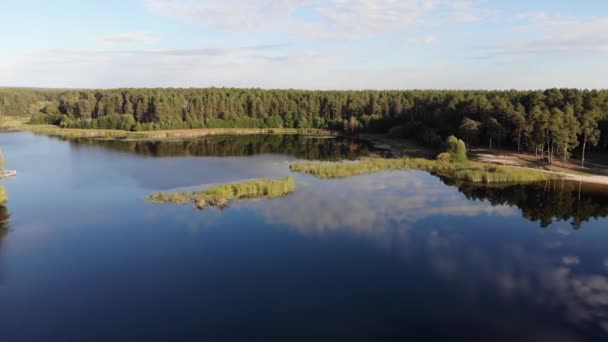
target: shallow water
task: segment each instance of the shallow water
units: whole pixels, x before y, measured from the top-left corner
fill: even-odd
[[[2,133],[0,141],[9,168],[18,170],[17,178],[4,180],[10,203],[0,213],[5,220],[0,231],[0,341],[53,340],[227,340],[342,339],[357,340],[432,339],[593,341],[608,338],[608,195],[605,189],[564,182],[485,188],[444,180],[424,172],[401,171],[325,181],[295,173],[297,192],[282,199],[237,201],[224,210],[212,208],[201,212],[188,205],[154,205],[142,199],[152,192],[260,177],[278,177],[290,174],[289,162],[304,158],[333,160],[350,159],[373,152],[369,146],[352,141],[298,137],[266,137],[218,138],[165,143],[68,141],[25,133]]]

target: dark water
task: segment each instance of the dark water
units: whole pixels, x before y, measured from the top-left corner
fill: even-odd
[[[283,199],[240,201],[223,210],[211,209],[200,212],[189,206],[154,205],[141,200],[150,192],[258,177],[277,177],[289,174],[288,162],[301,158],[346,159],[370,153],[370,147],[352,141],[287,137],[222,138],[200,141],[158,143],[67,141],[24,133],[3,133],[0,140],[9,167],[18,170],[18,177],[4,181],[10,204],[0,212],[0,341],[263,340],[374,340],[590,341],[608,338],[608,199],[605,189],[561,182],[521,186],[482,188],[443,180],[423,172],[409,171],[389,172],[338,180],[320,180],[296,174],[297,192]]]

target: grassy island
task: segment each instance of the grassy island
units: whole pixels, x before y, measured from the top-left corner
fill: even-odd
[[[295,190],[295,180],[291,176],[279,179],[254,179],[239,183],[221,184],[205,189],[193,192],[155,193],[146,198],[153,203],[171,203],[182,204],[193,203],[197,208],[202,209],[211,206],[222,208],[226,207],[231,201],[235,200],[253,198],[276,198],[285,196]]]
[[[399,158],[395,159],[377,158],[369,158],[354,162],[341,162],[337,163],[317,162],[299,162],[291,165],[291,170],[295,172],[312,175],[322,179],[340,178],[389,170],[411,169],[429,171],[446,177],[478,183],[506,183],[529,182],[560,178],[558,175],[535,170],[467,161],[463,162],[442,161],[420,158]]]
[[[290,166],[292,171],[315,176],[321,178],[338,178],[378,172],[388,170],[411,169],[428,171],[446,177],[477,183],[508,183],[529,182],[560,178],[560,175],[535,170],[477,162],[469,161],[466,154],[466,147],[463,141],[453,137],[449,137],[446,142],[445,151],[437,156],[435,160],[420,158],[370,158],[361,160],[357,162],[341,162],[337,163],[315,162],[298,162]]]

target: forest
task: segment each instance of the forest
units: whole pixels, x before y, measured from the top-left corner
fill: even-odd
[[[348,133],[369,132],[389,132],[395,136],[414,139],[428,146],[439,146],[448,135],[456,135],[465,141],[467,145],[518,149],[544,154],[550,163],[555,158],[566,160],[575,152],[608,151],[608,90],[553,89],[532,91],[475,91],[471,90],[343,91],[274,90],[222,88],[192,88],[77,90],[0,88],[0,115],[17,116],[30,115],[32,124],[52,124],[66,128],[100,128],[139,131],[166,129],[211,128],[328,128]]]

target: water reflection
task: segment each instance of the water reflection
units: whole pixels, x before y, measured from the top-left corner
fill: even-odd
[[[366,142],[341,138],[325,138],[294,135],[252,135],[248,136],[213,136],[194,140],[176,141],[109,141],[86,139],[69,140],[73,144],[99,145],[113,150],[153,157],[199,156],[248,156],[260,154],[285,154],[304,159],[319,160],[336,160],[353,159],[379,152]],[[578,229],[591,219],[608,216],[608,188],[566,181],[549,181],[537,184],[490,186],[481,186],[460,181],[442,178],[445,184],[457,187],[468,199],[488,201],[495,206],[505,205],[518,207],[524,217],[545,227],[556,221],[569,221],[574,228]],[[431,215],[436,209],[432,206],[422,204],[409,214],[411,218],[426,214]],[[331,214],[331,205],[324,204],[315,209],[321,212],[320,216],[325,217]],[[383,205],[392,206],[399,202],[399,195]],[[368,208],[349,208],[363,216]],[[316,206],[329,200],[325,198],[317,202],[313,201]],[[410,205],[415,205],[411,199],[407,199]],[[450,209],[442,208],[444,212]]]
[[[280,199],[235,202],[226,212],[212,209],[200,213],[183,206],[156,206],[142,200],[153,191],[259,177],[280,177],[290,174],[285,153],[227,158],[143,158],[139,156],[180,155],[181,145],[173,152],[156,151],[146,143],[137,148],[125,141],[127,153],[119,153],[115,143],[67,143],[27,133],[10,133],[0,137],[0,141],[20,176],[10,182],[11,232],[5,236],[0,252],[0,321],[4,323],[0,340],[31,340],[43,335],[55,340],[90,340],[94,331],[98,340],[165,340],[179,333],[186,340],[243,340],[250,336],[287,339],[304,331],[312,339],[377,340],[380,333],[392,340],[446,340],[455,336],[463,340],[505,340],[588,341],[605,339],[608,317],[608,261],[605,201],[600,190],[574,185],[553,182],[530,187],[474,188],[462,183],[446,183],[429,173],[414,171],[387,172],[338,180],[320,180],[296,173],[297,188],[294,194]],[[583,229],[573,230],[568,223],[576,218]],[[534,219],[550,226],[540,230]],[[9,217],[5,207],[0,216]]]
[[[434,231],[428,235],[428,245],[429,265],[442,280],[463,288],[480,299],[497,295],[506,306],[523,300],[539,310],[549,313],[556,313],[572,326],[586,330],[593,335],[606,337],[608,332],[608,279],[599,261],[593,257],[585,259],[575,255],[562,255],[577,251],[571,246],[555,251],[522,241],[503,241],[486,245],[480,244],[475,237],[468,234],[461,236],[444,231]],[[563,239],[565,245],[568,239]]]
[[[326,239],[362,236],[388,253],[397,255],[407,263],[402,272],[413,272],[412,276],[420,277],[419,270],[428,270],[452,291],[465,291],[468,303],[479,303],[480,309],[503,307],[505,312],[473,313],[486,318],[485,323],[497,330],[519,330],[517,338],[529,338],[529,334],[536,334],[536,338],[548,339],[559,336],[565,340],[578,340],[575,336],[568,336],[570,328],[552,330],[564,323],[547,323],[548,331],[539,332],[539,325],[525,329],[526,323],[513,321],[515,317],[529,317],[539,312],[546,315],[547,322],[561,319],[572,327],[586,331],[587,337],[602,338],[608,336],[608,254],[602,246],[592,245],[586,236],[560,226],[560,220],[569,220],[576,229],[591,219],[607,216],[607,197],[598,189],[567,182],[552,182],[527,186],[483,187],[460,183],[446,182],[457,187],[448,187],[429,174],[412,171],[398,171],[331,181],[319,181],[310,177],[302,177],[302,185],[292,197],[259,205],[267,223],[284,225],[305,235]],[[552,230],[530,229],[514,207],[518,207],[527,221],[541,221],[543,227],[554,225]],[[507,320],[516,326],[507,329],[503,324]],[[467,312],[460,312],[459,317],[466,319]],[[510,312],[511,308],[523,312]],[[489,300],[495,306],[487,306]]]
[[[269,222],[286,224],[299,230],[303,233],[313,233],[321,235],[337,230],[342,230],[374,235],[379,231],[389,229],[398,223],[400,231],[428,218],[439,216],[451,216],[474,217],[482,215],[511,216],[518,215],[515,209],[505,205],[494,205],[478,201],[465,201],[458,192],[446,187],[433,176],[422,171],[394,171],[371,175],[332,180],[319,180],[306,176],[298,177],[298,187],[295,193],[278,201],[270,201],[261,209]]]
[[[564,221],[569,222],[574,229],[579,229],[591,220],[608,217],[608,189],[596,186],[561,180],[530,184],[516,184],[497,186],[484,186],[442,178],[442,182],[432,182],[433,176],[423,172],[411,171],[400,171],[329,181],[319,181],[306,176],[301,178],[306,182],[322,184],[323,188],[329,190],[321,194],[317,193],[314,187],[303,185],[297,190],[300,197],[314,200],[303,200],[297,203],[290,203],[290,199],[274,203],[266,209],[269,216],[279,216],[278,219],[293,226],[308,229],[312,227],[324,231],[339,228],[345,228],[357,231],[384,226],[388,220],[411,224],[429,217],[441,215],[476,216],[484,215],[519,216],[515,207],[521,210],[521,216],[532,222],[539,222],[544,229],[554,223]],[[443,184],[456,188],[458,192],[446,188]],[[302,211],[293,211],[288,208],[300,207]]]
[[[442,179],[446,184],[457,187],[468,199],[486,200],[495,205],[504,205],[515,206],[521,209],[523,217],[535,222],[539,222],[542,227],[547,227],[556,221],[567,221],[576,229],[580,229],[584,223],[592,219],[608,217],[608,188],[601,186],[562,180],[557,180],[525,185],[481,186],[447,179]]]
[[[70,139],[71,146],[101,146],[108,149],[145,156],[160,157],[199,156],[250,156],[260,154],[286,154],[305,159],[324,160],[335,160],[352,159],[379,152],[365,142],[350,139],[310,137],[297,135],[251,135],[247,136],[213,136],[194,140],[176,141],[109,141],[89,139]],[[451,179],[441,178],[444,184],[456,187],[469,200],[485,200],[493,205],[485,207],[487,211],[509,211],[505,206],[520,208],[522,216],[545,227],[556,221],[569,221],[576,230],[590,220],[608,216],[608,188],[560,180],[533,184],[482,186]],[[207,160],[200,163],[194,161],[186,168],[175,168],[171,165],[155,163],[155,168],[162,171],[163,178],[151,170],[137,170],[137,182],[162,184],[163,190],[171,187],[198,185],[204,182],[200,170],[204,170],[209,182],[221,181],[219,176],[237,172],[228,182],[246,178],[246,172],[234,171],[247,169],[255,177],[284,175],[288,170],[279,170],[276,164],[286,168],[280,161],[259,159],[239,161],[226,159],[212,161]],[[393,186],[394,194],[391,199],[388,190],[383,196],[380,205],[387,208],[407,202],[407,207],[413,209],[406,212],[410,219],[437,214],[462,210],[471,203],[458,198],[451,206],[439,208],[424,202],[416,192],[428,193],[429,189],[413,186],[404,181],[410,189],[405,195],[417,195],[403,198],[403,189],[399,186]],[[370,204],[360,208],[341,209],[356,213],[354,216],[332,211],[334,200],[324,197],[307,204],[329,223],[334,220],[329,216],[350,218],[368,215],[355,220],[363,225],[369,221]],[[293,220],[300,223],[312,218],[302,217]],[[353,202],[349,197],[340,200],[343,204]],[[324,184],[340,184],[349,182],[335,181]],[[478,211],[471,211],[471,215],[480,215]],[[87,149],[82,153],[91,154],[91,150]],[[378,180],[383,177],[367,177]],[[114,167],[121,170],[122,164]],[[257,174],[250,170],[261,170]],[[172,170],[162,170],[166,166]],[[336,189],[337,194],[344,189]],[[130,174],[130,169],[123,172]]]
[[[2,243],[4,239],[8,233],[9,229],[9,223],[10,215],[8,210],[6,206],[0,206],[0,254],[2,250]]]
[[[278,154],[294,156],[298,158],[312,160],[340,160],[353,159],[370,154],[373,149],[371,144],[363,141],[345,138],[316,137],[297,135],[244,135],[242,136],[213,136],[190,140],[138,141],[114,141],[91,139],[68,139],[71,143],[76,144],[99,145],[113,150],[147,156],[158,157],[197,156],[217,157],[236,156],[248,156],[262,154]]]

